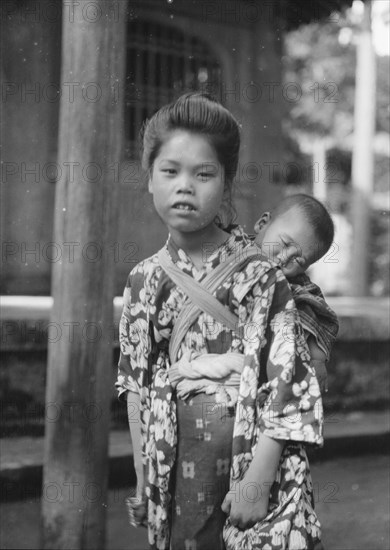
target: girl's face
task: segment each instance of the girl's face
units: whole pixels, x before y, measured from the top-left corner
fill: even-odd
[[[159,215],[167,226],[172,236],[200,232],[205,236],[209,228],[212,233],[215,227],[214,220],[219,210],[223,198],[225,186],[224,179],[224,170],[218,159],[214,149],[203,135],[180,130],[175,130],[170,133],[154,162],[149,181],[149,192],[153,194],[154,204]]]

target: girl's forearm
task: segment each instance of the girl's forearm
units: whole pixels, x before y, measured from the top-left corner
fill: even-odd
[[[260,434],[255,454],[249,467],[244,477],[226,496],[221,507],[224,513],[230,517],[231,523],[241,529],[245,529],[252,526],[266,517],[268,511],[271,486],[275,480],[280,458],[285,442],[281,440],[274,440],[262,434]],[[244,497],[237,499],[237,494]]]
[[[262,493],[266,493],[270,491],[271,486],[275,480],[276,475],[281,455],[286,441],[282,440],[273,439],[261,433],[259,438],[254,456],[250,465],[244,477],[244,481],[255,483],[259,485]]]
[[[127,399],[128,419],[132,443],[134,466],[137,478],[137,496],[141,497],[143,492],[144,482],[144,475],[142,457],[141,434],[140,411],[140,398],[138,393],[127,391]]]

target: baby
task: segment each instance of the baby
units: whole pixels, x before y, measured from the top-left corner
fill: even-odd
[[[285,198],[270,212],[264,212],[255,225],[255,242],[262,248],[262,252],[277,263],[280,263],[285,276],[289,279],[305,273],[309,266],[324,256],[332,244],[334,236],[334,224],[327,210],[317,199],[305,194],[296,194]]]
[[[319,287],[312,283],[305,272],[314,263],[324,256],[331,246],[334,236],[334,227],[332,219],[324,206],[316,199],[308,195],[296,194],[285,198],[270,212],[264,212],[255,225],[255,243],[260,247],[263,254],[281,266],[283,272],[289,282],[305,334],[311,357],[310,365],[315,369],[322,392],[327,390],[327,375],[326,364],[329,359],[332,346],[338,333],[338,323],[336,315],[326,303]],[[185,398],[197,392],[218,393],[230,405],[234,405],[238,394],[237,383],[243,364],[242,355],[233,353],[223,354],[207,354],[195,357],[189,352],[177,363],[171,366],[169,377],[180,397]]]
[[[297,194],[284,198],[273,211],[264,213],[255,224],[255,242],[261,247],[262,253],[272,259],[281,266],[284,274],[289,281],[305,333],[311,356],[311,364],[315,367],[322,390],[327,390],[326,381],[326,363],[329,359],[331,349],[338,332],[338,322],[335,314],[326,303],[319,287],[313,284],[305,273],[310,266],[324,256],[331,246],[334,236],[334,224],[327,210],[317,199],[305,194]]]

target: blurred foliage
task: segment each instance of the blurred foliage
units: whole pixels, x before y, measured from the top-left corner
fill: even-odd
[[[371,230],[370,261],[370,273],[369,271],[371,293],[375,296],[386,296],[390,295],[389,266],[389,235],[390,217],[388,211],[373,211],[371,219]]]
[[[293,82],[302,95],[295,101],[286,101],[287,111],[284,124],[285,162],[293,167],[296,162],[301,168],[301,179],[297,182],[296,171],[292,170],[286,174],[286,183],[290,186],[289,192],[312,192],[312,156],[307,152],[313,140],[319,138],[328,140],[327,161],[328,203],[331,210],[348,216],[351,194],[352,137],[354,126],[355,79],[356,63],[356,47],[359,21],[356,15],[348,8],[337,18],[323,22],[317,22],[302,26],[285,35],[285,54],[283,58],[285,86]],[[389,213],[386,206],[384,210],[373,210],[371,223],[370,270],[370,292],[377,296],[389,295]],[[390,131],[390,115],[389,96],[390,90],[389,57],[377,55],[376,132],[386,136]],[[388,157],[375,155],[374,192],[383,194],[375,203],[380,207],[382,196],[384,205],[389,192],[390,169]]]
[[[353,131],[353,116],[355,93],[356,47],[358,29],[349,9],[335,21],[309,24],[287,34],[285,40],[285,55],[283,59],[286,84],[293,82],[299,85],[302,95],[299,101],[289,103],[288,115],[286,129],[289,133],[298,131],[319,136],[331,136],[337,140],[342,140]],[[389,81],[389,57],[377,57],[377,107],[376,130],[390,132]]]
[[[280,9],[285,21],[286,29],[290,30],[304,24],[310,23],[313,19],[318,20],[333,17],[346,6],[351,6],[353,0],[293,0],[281,0],[280,2],[274,1],[273,8],[277,12],[278,8]]]

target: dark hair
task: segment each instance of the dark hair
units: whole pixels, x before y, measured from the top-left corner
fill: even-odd
[[[308,222],[312,227],[320,245],[318,249],[317,259],[321,258],[329,249],[334,239],[334,223],[328,211],[320,201],[310,195],[302,194],[296,194],[285,197],[272,211],[272,216],[271,220],[284,213],[294,207],[298,207],[305,216]]]
[[[225,172],[226,198],[224,206],[228,207],[228,219],[223,223],[219,218],[218,223],[225,227],[230,224],[235,216],[231,196],[233,180],[237,170],[240,144],[240,135],[239,126],[236,120],[228,110],[208,94],[199,92],[191,92],[181,96],[175,101],[159,109],[144,125],[141,131],[142,145],[142,166],[145,171],[151,171],[156,158],[169,133],[175,130],[183,130],[204,135],[208,140],[215,150],[218,160],[223,167]]]

